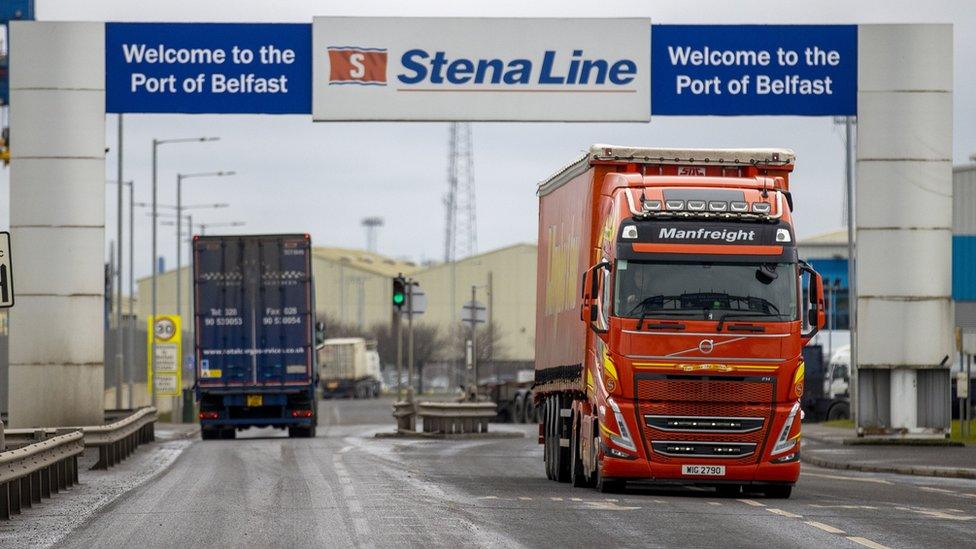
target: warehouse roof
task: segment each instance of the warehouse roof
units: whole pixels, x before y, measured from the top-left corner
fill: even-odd
[[[413,274],[421,268],[413,262],[390,258],[376,253],[358,249],[335,247],[313,247],[313,257],[324,259],[334,262],[347,264],[357,269],[384,276],[395,277],[398,273]]]

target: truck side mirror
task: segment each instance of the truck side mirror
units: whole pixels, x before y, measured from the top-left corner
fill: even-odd
[[[811,331],[800,334],[805,344],[817,334],[826,324],[825,304],[824,297],[823,280],[821,276],[808,265],[805,263],[801,263],[800,268],[801,274],[805,273],[809,275],[808,299],[809,307],[806,312],[807,316],[806,321]]]

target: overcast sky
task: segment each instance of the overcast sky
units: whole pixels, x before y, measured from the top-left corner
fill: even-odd
[[[160,203],[175,202],[175,173],[236,169],[237,177],[193,180],[184,186],[184,204],[230,202],[230,209],[196,212],[196,220],[210,222],[246,221],[247,226],[226,231],[262,233],[310,232],[316,245],[366,247],[361,218],[382,215],[387,225],[379,232],[379,252],[415,260],[442,259],[448,140],[446,123],[312,123],[309,116],[277,116],[125,115],[125,178],[136,181],[136,201],[149,200],[150,139],[207,135],[220,136],[219,143],[165,146],[160,157]],[[757,1],[618,1],[590,2],[559,0],[464,2],[439,0],[330,2],[270,0],[84,0],[36,0],[38,20],[120,21],[309,22],[316,15],[405,16],[645,16],[657,23],[954,23],[954,160],[962,164],[976,149],[976,9],[971,1],[823,1],[809,2]],[[591,143],[604,142],[630,145],[688,147],[788,147],[796,150],[798,161],[791,184],[795,196],[797,229],[801,237],[841,227],[843,200],[843,131],[828,118],[776,117],[656,117],[651,124],[523,124],[481,123],[473,125],[474,165],[477,193],[479,251],[536,240],[537,206],[535,184],[580,154]],[[137,277],[149,272],[148,219],[141,209],[136,216]],[[115,179],[115,115],[107,117],[107,179]],[[175,260],[174,228],[161,226],[160,249],[170,266]],[[107,196],[106,239],[115,237],[115,195]],[[0,177],[0,197],[8,204],[8,169]],[[8,224],[7,206],[1,206],[0,225]]]

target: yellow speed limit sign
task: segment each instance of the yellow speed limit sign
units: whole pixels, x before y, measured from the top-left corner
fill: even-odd
[[[147,375],[149,387],[152,387],[156,396],[179,396],[181,392],[182,355],[181,342],[181,321],[178,315],[158,315],[154,317],[149,317],[147,338],[148,370]]]

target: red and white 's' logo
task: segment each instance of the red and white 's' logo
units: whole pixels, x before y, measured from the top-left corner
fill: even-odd
[[[328,47],[328,51],[330,66],[330,85],[352,84],[382,86],[386,85],[387,49],[340,46],[342,47]]]

